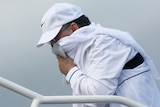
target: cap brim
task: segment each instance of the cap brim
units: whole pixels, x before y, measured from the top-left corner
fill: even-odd
[[[59,27],[58,27],[53,30],[43,33],[41,37],[36,46],[39,47],[40,47],[46,43],[50,41],[54,38],[55,38],[58,33],[60,30],[62,26],[61,26]]]

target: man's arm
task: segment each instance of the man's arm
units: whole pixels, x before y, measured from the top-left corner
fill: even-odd
[[[73,90],[75,92],[78,94],[87,95],[103,95],[114,94],[118,83],[118,79],[120,75],[124,65],[127,60],[128,57],[132,48],[132,47],[124,45],[124,44],[115,38],[111,37],[105,38],[105,36],[103,34],[102,37],[99,37],[92,46],[87,56],[86,54],[87,59],[84,59],[87,63],[85,70],[85,71],[82,72],[79,68],[76,67],[72,59],[68,57],[65,59],[66,58],[57,57],[59,61],[59,65],[61,72],[65,75],[68,82],[70,83]]]

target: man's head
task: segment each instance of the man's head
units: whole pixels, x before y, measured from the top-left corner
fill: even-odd
[[[38,43],[37,44],[38,47],[42,46],[43,44],[54,40],[54,42],[55,42],[64,37],[67,36],[71,35],[73,32],[79,28],[90,24],[90,22],[86,16],[83,13],[81,9],[81,8],[71,4],[65,3],[58,3],[54,5],[45,13],[45,14],[42,19],[41,24],[43,34],[42,35]]]

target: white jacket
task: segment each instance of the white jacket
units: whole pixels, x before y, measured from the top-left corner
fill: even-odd
[[[98,25],[93,25],[85,27],[81,28],[73,33],[72,35],[61,39],[58,41],[64,50],[70,57],[74,59],[74,63],[78,66],[71,69],[67,74],[66,79],[70,84],[73,91],[73,95],[114,95],[123,96],[132,99],[141,103],[149,107],[158,107],[160,104],[160,94],[155,82],[154,83],[153,75],[155,78],[159,78],[158,72],[156,70],[152,62],[144,51],[135,41],[128,33],[117,30],[109,29],[104,28]],[[139,51],[144,58],[145,62],[139,66],[133,69],[123,70],[124,64],[135,56]],[[102,104],[74,104],[73,107],[125,107],[124,105],[116,104],[108,104],[104,103]]]

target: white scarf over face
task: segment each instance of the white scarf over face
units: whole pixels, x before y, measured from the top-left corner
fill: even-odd
[[[98,35],[104,35],[104,36],[108,35],[114,37],[118,39],[122,42],[127,45],[129,45],[136,49],[139,53],[140,52],[146,62],[149,66],[151,70],[153,75],[156,79],[160,79],[160,77],[157,70],[156,69],[152,61],[149,57],[141,47],[132,37],[129,33],[120,31],[121,30],[110,29],[102,27],[98,24],[96,26],[93,22],[91,25],[84,27],[81,28],[72,33],[70,36],[67,36],[59,40],[58,42],[61,46],[65,53],[73,59],[74,59],[74,63],[76,64],[79,69],[83,71],[83,67],[84,65],[82,60],[81,62],[81,57],[84,57],[84,53],[89,46],[91,46]]]

